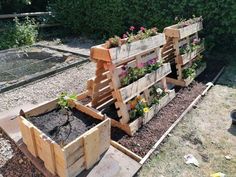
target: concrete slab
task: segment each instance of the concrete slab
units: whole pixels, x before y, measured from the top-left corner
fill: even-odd
[[[0,126],[8,135],[12,139],[17,143],[22,137],[22,136],[19,129],[17,120],[16,118],[19,113],[21,109],[25,111],[27,111],[38,105],[29,104],[25,104],[27,105],[24,105],[14,108],[10,110],[6,111],[0,113]]]
[[[89,171],[86,171],[84,172],[80,175],[78,177],[104,177],[131,177],[135,175],[141,166],[141,164],[131,158],[115,148],[116,147],[110,146],[108,150],[104,155],[100,161]]]

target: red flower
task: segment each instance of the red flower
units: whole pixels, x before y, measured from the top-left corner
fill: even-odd
[[[123,34],[123,38],[126,38],[129,37],[125,34]]]
[[[136,28],[134,26],[130,26],[129,30],[130,28],[130,31],[132,31]]]
[[[140,28],[141,31],[145,31],[145,28],[144,27],[140,27]]]

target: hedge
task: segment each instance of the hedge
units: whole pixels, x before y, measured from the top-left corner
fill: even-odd
[[[57,20],[65,26],[70,28],[74,32],[80,34],[80,33],[101,38],[106,38],[115,34],[122,35],[131,25],[139,27],[144,26],[148,28],[155,26],[159,28],[161,32],[164,27],[176,23],[174,19],[178,16],[185,19],[191,18],[193,14],[197,16],[203,16],[204,20],[204,35],[206,38],[208,46],[211,47],[215,45],[230,45],[236,41],[236,0],[207,0],[209,1],[201,0],[147,0],[143,1],[139,0],[69,0],[71,1],[63,0],[56,0],[48,6],[54,13]]]

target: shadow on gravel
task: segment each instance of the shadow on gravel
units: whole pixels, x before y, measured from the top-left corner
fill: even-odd
[[[236,125],[231,125],[231,126],[228,130],[228,132],[235,136],[236,136]]]

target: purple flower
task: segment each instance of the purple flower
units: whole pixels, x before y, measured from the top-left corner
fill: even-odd
[[[150,65],[155,64],[156,60],[154,59],[152,59],[147,62],[149,66]]]

